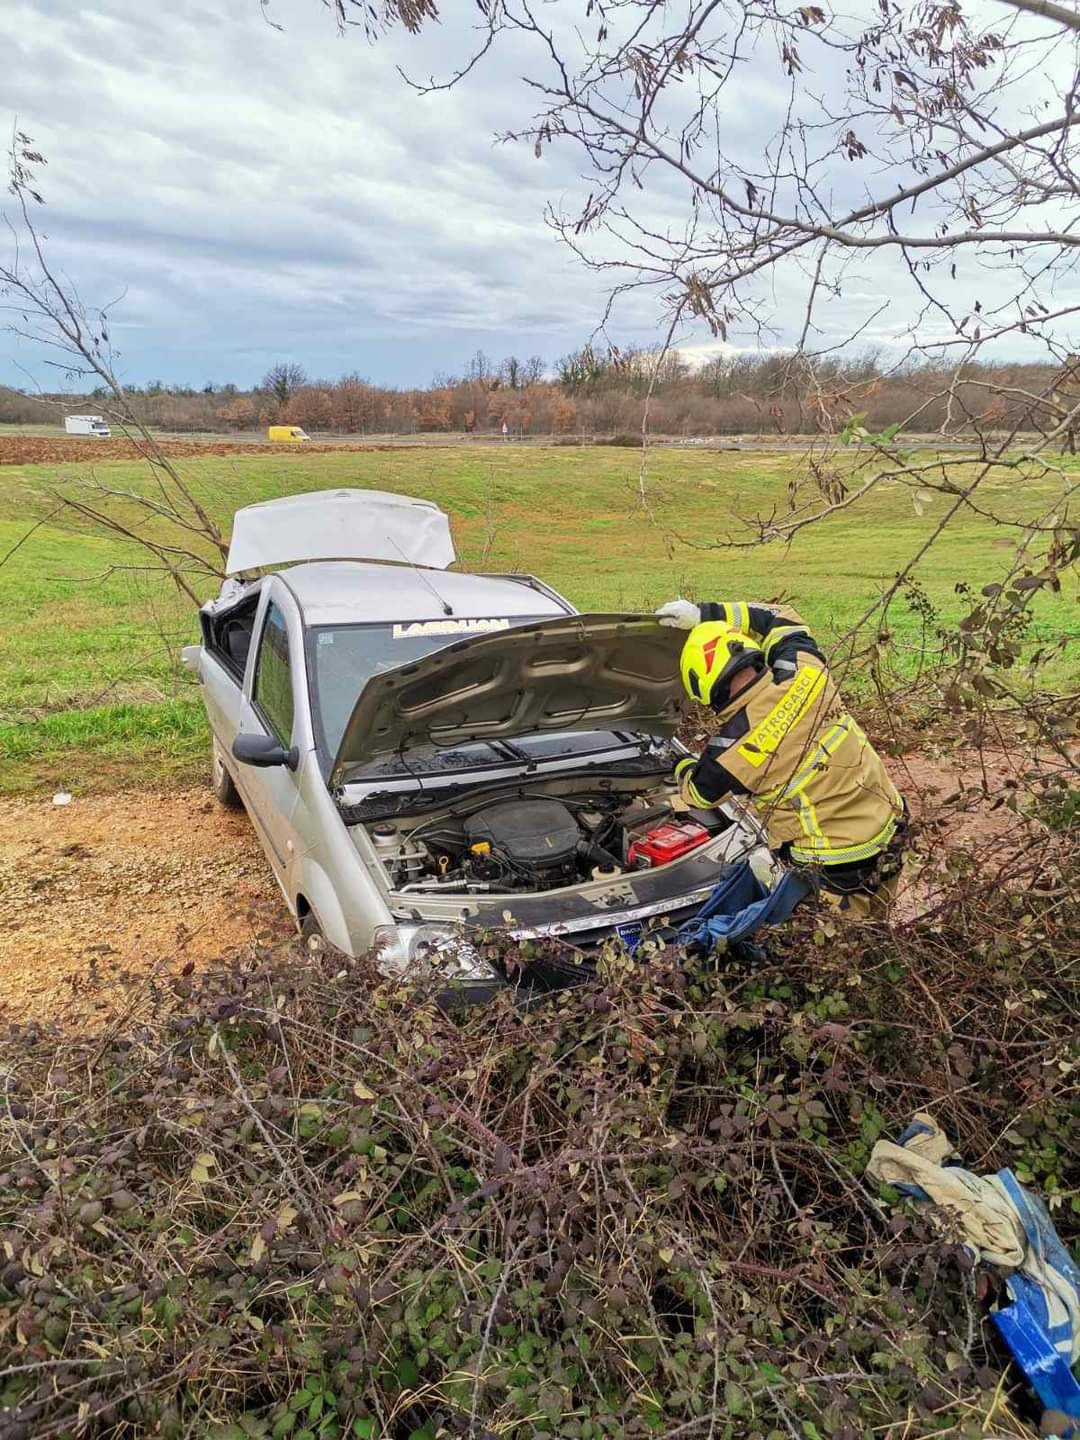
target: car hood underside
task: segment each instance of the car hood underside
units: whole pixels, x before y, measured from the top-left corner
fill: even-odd
[[[362,690],[343,733],[331,776],[332,783],[342,783],[351,769],[385,760],[409,749],[436,749],[470,742],[576,730],[633,729],[656,735],[674,734],[680,715],[679,657],[684,635],[639,615],[609,614],[559,617],[471,637],[449,645],[407,665],[373,676]]]

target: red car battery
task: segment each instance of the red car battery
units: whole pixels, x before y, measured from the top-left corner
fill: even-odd
[[[674,822],[660,825],[643,833],[632,840],[627,849],[627,861],[633,868],[647,868],[667,864],[710,840],[709,830],[694,822]]]

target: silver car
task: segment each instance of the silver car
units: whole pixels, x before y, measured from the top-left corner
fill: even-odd
[[[244,804],[298,927],[355,957],[375,949],[384,974],[410,976],[435,968],[483,994],[501,981],[473,948],[479,931],[518,940],[550,937],[585,958],[611,936],[690,916],[709,894],[726,862],[755,850],[761,835],[747,821],[682,808],[669,776],[683,750],[673,738],[679,717],[678,654],[683,636],[638,615],[578,615],[564,598],[532,576],[451,572],[454,556],[448,518],[431,503],[379,492],[346,490],[283,498],[237,511],[223,592],[201,610],[202,643],[182,655],[202,683],[212,736],[214,789],[223,804]]]

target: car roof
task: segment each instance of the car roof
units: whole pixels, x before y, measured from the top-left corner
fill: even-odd
[[[447,618],[447,604],[454,618],[534,617],[574,613],[554,592],[532,577],[473,574],[382,563],[331,561],[299,564],[276,572],[298,601],[306,626]]]

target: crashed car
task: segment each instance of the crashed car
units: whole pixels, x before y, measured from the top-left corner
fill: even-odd
[[[476,937],[497,932],[512,941],[550,938],[586,958],[612,936],[635,937],[652,925],[688,918],[710,893],[726,864],[761,845],[753,823],[721,813],[685,811],[670,777],[683,749],[674,738],[679,718],[678,656],[682,635],[637,615],[582,615],[542,581],[525,575],[470,574],[448,568],[455,560],[448,517],[430,502],[373,491],[347,490],[289,497],[247,507],[236,514],[223,592],[200,611],[202,641],[182,654],[201,682],[211,731],[213,784],[220,802],[245,806],[298,927],[354,957],[376,950],[383,974],[411,977],[435,966],[480,996],[505,981],[477,952]]]

